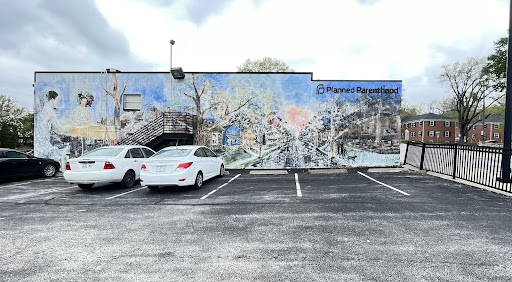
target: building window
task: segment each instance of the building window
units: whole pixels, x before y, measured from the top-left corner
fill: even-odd
[[[434,137],[434,133],[435,135],[434,131],[429,131],[429,135],[428,133],[429,137]]]
[[[416,137],[416,132],[411,132],[411,137]]]
[[[476,130],[476,125],[473,125],[472,129],[475,130]]]
[[[422,137],[422,131],[418,131],[418,136],[421,137]]]
[[[487,124],[484,124],[483,127],[483,129],[487,129]]]
[[[471,140],[472,139],[476,139],[476,134],[472,134]]]
[[[494,124],[494,129],[499,129],[499,124]]]
[[[435,126],[435,121],[429,121],[429,125],[431,126]]]
[[[445,131],[444,133],[444,137],[450,137],[450,131]]]
[[[411,127],[416,127],[416,122],[413,122]]]
[[[406,128],[409,128],[409,123],[407,123],[406,126]]]
[[[420,121],[419,124],[419,126],[423,126],[423,121]]]
[[[403,128],[403,124],[401,124],[401,128]]]
[[[142,109],[141,104],[141,94],[124,94],[123,97],[123,108],[124,110],[139,111]]]
[[[445,127],[450,127],[451,123],[450,121],[445,121]]]
[[[494,139],[499,139],[500,138],[500,134],[498,133],[494,133],[493,136],[494,134]]]

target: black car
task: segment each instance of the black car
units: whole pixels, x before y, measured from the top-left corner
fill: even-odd
[[[53,177],[60,169],[60,164],[54,160],[46,158],[39,158],[16,150],[10,149],[0,148],[0,180],[6,180],[12,178],[19,178],[33,176]]]

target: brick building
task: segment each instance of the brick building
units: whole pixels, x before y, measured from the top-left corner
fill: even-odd
[[[455,138],[459,135],[456,135],[456,120],[440,115],[430,113],[421,115],[403,118],[401,122],[401,140],[436,143],[455,143]]]
[[[492,116],[485,119],[485,124],[481,121],[478,122],[471,128],[466,137],[466,142],[471,143],[477,143],[483,141],[494,140],[502,144],[504,135],[503,129],[499,129],[500,123],[504,122],[504,118],[499,116]],[[460,130],[457,126],[456,131],[457,136],[460,136]]]

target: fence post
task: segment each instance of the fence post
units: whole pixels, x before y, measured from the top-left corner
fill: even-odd
[[[458,147],[457,143],[455,143],[454,152],[453,167],[453,171],[452,178],[455,179],[456,177],[457,158],[457,145]]]
[[[408,152],[409,146],[409,142],[411,141],[407,141],[407,145],[405,154],[404,159],[404,164],[403,162],[404,166],[406,163]]]
[[[420,164],[420,170],[423,170],[424,162],[425,153],[426,143],[423,143],[422,146],[422,150]]]

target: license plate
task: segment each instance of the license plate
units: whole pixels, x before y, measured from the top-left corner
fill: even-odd
[[[165,172],[166,170],[164,166],[157,166],[156,169],[157,172]]]
[[[82,164],[82,169],[92,169],[92,164],[86,163],[87,164]]]

